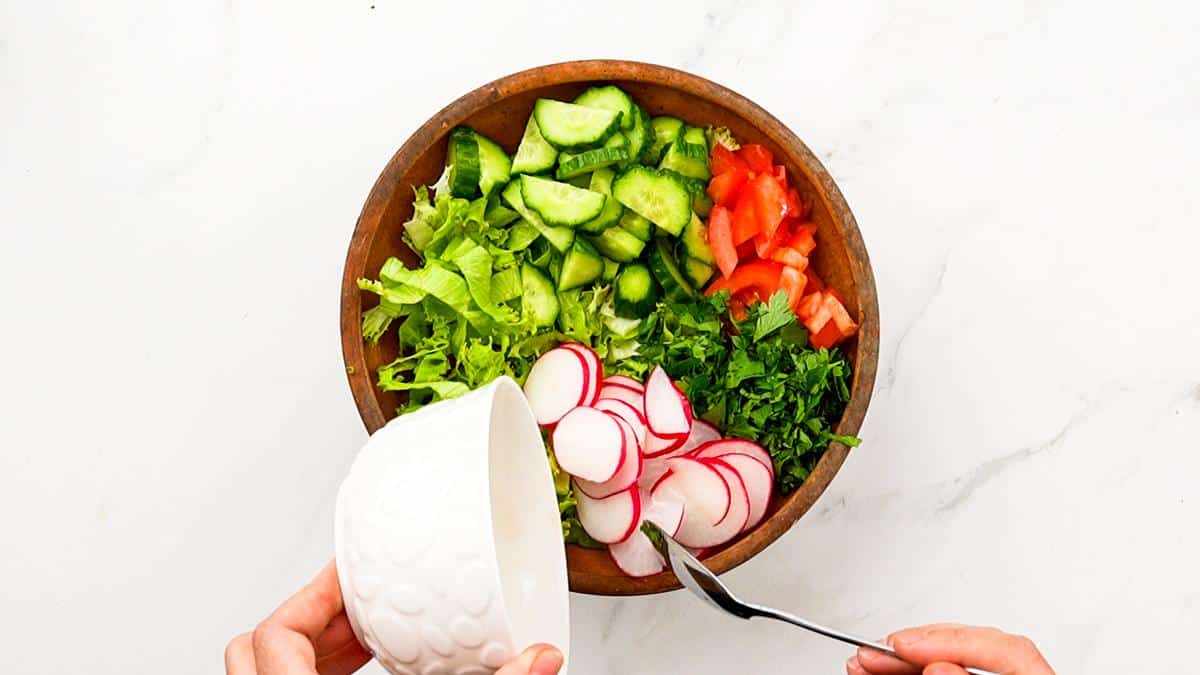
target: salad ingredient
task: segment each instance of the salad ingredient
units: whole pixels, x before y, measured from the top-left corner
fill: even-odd
[[[758,462],[768,470],[773,472],[774,468],[771,457],[768,452],[756,443],[747,440],[734,438],[728,439],[719,439],[703,444],[695,449],[693,455],[699,458],[722,458],[728,455],[737,454],[746,456]]]
[[[533,365],[524,382],[524,393],[539,424],[543,426],[555,426],[566,415],[579,406],[586,405],[586,398],[591,386],[588,366],[584,358],[574,350],[560,347],[543,354]]]
[[[579,405],[593,406],[598,399],[603,368],[601,360],[597,353],[588,346],[575,342],[567,342],[560,346],[575,352],[583,359],[587,372],[587,387]]]
[[[620,114],[620,127],[627,130],[633,128],[635,120],[634,113],[634,104],[630,96],[618,87],[613,85],[590,87],[577,97],[574,102],[577,105],[614,111]]]
[[[655,435],[666,438],[686,438],[690,431],[692,421],[685,397],[678,389],[661,367],[655,367],[646,382],[645,407],[648,427]]]
[[[574,240],[576,234],[571,228],[551,226],[543,221],[539,214],[531,209],[525,204],[523,196],[523,180],[512,180],[501,193],[502,199],[506,202],[522,217],[524,221],[530,223],[546,241],[558,251],[563,252],[567,251]]]
[[[623,400],[600,398],[592,407],[619,417],[629,425],[634,434],[640,455],[645,451],[642,447],[646,434],[646,421],[641,412],[628,402]]]
[[[476,132],[472,131],[478,147],[479,169],[480,167],[479,187],[481,194],[485,197],[489,196],[496,187],[505,185],[510,181],[512,161],[503,148],[490,139]]]
[[[575,482],[577,489],[595,499],[602,499],[623,491],[634,485],[642,473],[643,463],[639,439],[633,427],[622,418],[614,414],[613,416],[619,424],[624,435],[624,444],[625,450],[621,464],[613,476],[604,482],[596,482],[576,477]]]
[[[610,399],[624,402],[640,411],[643,404],[643,395],[626,387],[615,385],[606,385],[601,388],[599,396],[600,400],[605,400]]]
[[[549,278],[538,268],[528,263],[520,267],[520,276],[522,295],[522,308],[523,316],[529,317],[535,327],[546,327],[553,326],[559,314],[560,306],[554,287]]]
[[[739,473],[721,459],[703,460],[718,472],[730,488],[730,507],[724,518],[713,528],[707,532],[707,538],[700,538],[699,541],[711,542],[699,545],[704,546],[714,546],[722,544],[732,539],[746,528],[751,508],[748,493],[743,480]]]
[[[645,533],[639,529],[624,541],[611,544],[608,548],[611,557],[618,568],[628,576],[636,578],[650,576],[666,570],[666,562]]]
[[[636,379],[625,375],[616,374],[605,377],[603,381],[605,385],[614,385],[628,388],[638,392],[644,392],[644,385]]]
[[[719,459],[729,465],[741,478],[747,494],[749,506],[749,511],[743,531],[747,531],[756,526],[764,517],[768,508],[773,488],[774,477],[772,470],[748,455],[736,453],[719,456]]]
[[[551,443],[557,464],[560,468],[573,476],[597,483],[603,483],[615,477],[629,453],[637,451],[637,446],[630,448],[619,418],[587,406],[579,406],[571,410],[560,419],[552,431]]]
[[[673,236],[678,236],[691,219],[691,195],[677,175],[640,166],[634,166],[622,172],[614,181],[612,188],[613,195],[620,203],[647,219]]]
[[[641,509],[640,496],[637,486],[633,487],[603,499],[593,499],[580,490],[575,489],[576,506],[581,524],[590,537],[600,543],[611,544],[623,541],[636,531],[641,519]]]
[[[652,495],[662,490],[669,490],[679,495],[685,504],[683,518],[675,537],[678,542],[686,546],[702,547],[715,545],[707,542],[714,539],[713,533],[728,513],[732,502],[730,486],[714,467],[704,462],[686,457],[677,457],[669,461],[669,470],[655,485],[651,491]]]
[[[578,229],[590,234],[599,234],[609,227],[619,222],[625,211],[624,207],[615,199],[611,197],[611,187],[615,174],[611,168],[598,168],[590,174],[588,188],[591,191],[605,196],[605,202],[600,214],[591,220],[580,225]]]
[[[586,222],[598,216],[602,210],[606,198],[602,194],[561,182],[535,176],[521,176],[521,194],[524,203],[539,215],[546,224],[553,226],[565,226],[572,227]]]
[[[592,283],[601,277],[604,271],[604,260],[594,246],[586,240],[577,238],[567,252],[562,262],[557,286],[559,291],[565,291],[581,287]]]
[[[451,131],[449,142],[449,160],[450,164],[449,179],[450,192],[457,197],[470,198],[475,196],[478,191],[481,173],[480,164],[479,147],[475,133],[471,129],[464,127],[458,127]]]
[[[685,126],[682,134],[672,143],[668,145],[658,168],[689,178],[699,179],[698,191],[703,192],[704,186],[703,182],[708,180],[711,176],[709,168],[707,140],[704,131],[697,127]]]
[[[512,161],[511,170],[512,174],[536,174],[544,172],[552,168],[558,157],[558,151],[543,139],[534,117],[530,116],[521,141]]]
[[[652,140],[643,153],[641,159],[642,163],[650,165],[657,165],[662,159],[668,147],[676,141],[683,133],[684,123],[679,119],[667,116],[661,116],[650,119],[650,128],[652,132]]]
[[[546,99],[539,99],[534,103],[533,116],[542,137],[551,145],[561,151],[573,151],[584,150],[600,145],[618,130],[621,113],[604,109]]]
[[[664,299],[669,302],[682,303],[687,302],[696,296],[695,292],[690,283],[682,274],[666,240],[659,237],[650,252],[650,266],[655,278],[663,290]]]
[[[626,318],[640,319],[648,315],[654,308],[659,296],[658,286],[647,267],[640,264],[629,264],[624,267],[615,280],[614,289],[614,304],[617,315]]]
[[[686,437],[678,435],[670,436],[662,436],[654,433],[648,426],[647,436],[644,449],[647,458],[662,458],[682,454],[681,452],[677,452],[686,441]]]
[[[714,441],[719,441],[722,437],[720,431],[710,423],[703,420],[694,420],[691,431],[685,441],[679,448],[685,452],[690,452],[702,446]]]
[[[659,490],[654,494],[647,492],[642,493],[643,515],[643,520],[654,524],[673,537],[678,531],[683,519],[685,506],[682,497],[668,489]]]
[[[636,260],[646,246],[646,242],[638,238],[620,227],[609,227],[599,234],[588,238],[604,256],[620,263],[627,263]]]

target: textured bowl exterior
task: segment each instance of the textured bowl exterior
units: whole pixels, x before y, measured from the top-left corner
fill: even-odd
[[[652,115],[673,115],[695,124],[728,126],[740,141],[765,144],[786,169],[805,202],[812,205],[812,220],[817,226],[818,249],[811,263],[828,284],[840,292],[861,327],[857,336],[843,346],[854,368],[849,403],[835,431],[850,435],[858,432],[870,401],[877,367],[879,319],[873,272],[856,221],[834,181],[809,148],[777,119],[738,93],[694,75],[661,66],[627,61],[597,60],[546,65],[510,75],[474,90],[447,106],[417,130],[389,161],[366,200],[350,244],[345,264],[341,300],[341,325],[343,354],[351,389],[364,424],[373,432],[393,416],[399,400],[394,393],[379,392],[374,383],[374,369],[397,356],[395,336],[388,336],[378,345],[365,345],[360,334],[361,313],[375,302],[356,288],[357,278],[376,275],[384,260],[395,254],[411,264],[418,260],[402,243],[402,223],[411,216],[414,186],[434,183],[443,168],[449,130],[460,124],[470,125],[513,152],[520,138],[533,103],[538,97],[572,98],[594,83],[614,83],[626,89]],[[747,560],[773,542],[813,505],[838,471],[850,449],[835,442],[826,449],[805,484],[785,497],[775,496],[762,523],[705,560],[715,571],[724,572]],[[568,545],[567,556],[572,591],[606,595],[631,595],[661,592],[680,587],[670,572],[634,580],[621,573],[605,552]]]
[[[348,617],[357,637],[393,675],[487,674],[504,664],[525,645],[514,644],[514,630],[502,589],[500,566],[493,543],[488,462],[489,421],[497,388],[518,386],[507,377],[460,398],[436,404],[394,420],[377,431],[363,447],[339,490],[335,510],[335,546],[338,572]],[[543,580],[553,589],[541,595],[542,610],[568,624],[565,575],[558,582]],[[556,503],[552,481],[547,469],[540,494],[510,495],[526,504],[539,499]],[[565,568],[562,548],[552,537],[542,555],[558,558]],[[570,630],[564,626],[562,636],[543,636],[567,650]],[[526,422],[536,427],[530,412]]]

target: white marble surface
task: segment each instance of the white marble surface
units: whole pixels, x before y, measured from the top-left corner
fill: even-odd
[[[817,151],[850,200],[873,258],[883,311],[880,375],[863,440],[818,506],[790,534],[728,579],[746,594],[867,635],[933,619],[992,623],[1033,634],[1062,673],[1186,673],[1200,612],[1200,470],[1199,229],[1200,12],[1185,3],[1003,2],[607,2],[592,14],[557,3],[501,3],[477,12],[455,3],[329,2],[48,3],[17,0],[0,4],[0,432],[0,557],[6,673],[218,672],[224,641],[251,626],[330,557],[333,492],[363,434],[342,375],[337,332],[337,288],[345,246],[365,194],[390,154],[430,114],[471,87],[526,66],[572,58],[621,56],[685,68],[737,89],[778,115]],[[782,626],[733,623],[677,594],[630,600],[574,598],[575,674],[839,672],[848,650]]]

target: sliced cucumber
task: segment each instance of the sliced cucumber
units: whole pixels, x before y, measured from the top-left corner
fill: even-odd
[[[604,264],[604,270],[601,276],[601,280],[606,281],[612,281],[617,275],[621,267],[620,263],[617,262],[608,258],[603,258]]]
[[[601,146],[618,128],[621,114],[615,111],[590,107],[546,99],[539,99],[535,102],[533,114],[542,137],[553,146],[560,150],[578,151]]]
[[[587,189],[589,187],[591,178],[590,174],[584,173],[565,180],[566,182],[576,187]]]
[[[708,149],[704,131],[697,127],[687,127],[682,135],[673,143],[669,145],[659,165],[663,169],[674,171],[684,176],[707,181],[711,176],[708,161]]]
[[[673,235],[678,236],[691,219],[692,212],[691,207],[692,198],[684,184],[674,176],[641,166],[635,166],[623,171],[613,182],[613,196],[625,206],[641,215]]]
[[[704,217],[708,217],[714,204],[710,196],[705,192],[693,193],[693,200],[692,205],[693,211]]]
[[[694,213],[692,218],[682,235],[681,240],[685,251],[688,256],[710,265],[716,263],[707,239],[707,225]]]
[[[709,149],[707,137],[705,130],[701,128],[687,125],[679,141],[684,155],[690,157],[702,157],[707,158],[709,153]]]
[[[629,159],[621,166],[623,167],[639,161],[642,154],[649,145],[653,136],[649,117],[641,107],[635,104],[633,108],[634,125],[623,134],[628,140],[628,149]]]
[[[619,220],[625,212],[624,208],[616,199],[611,196],[611,187],[615,174],[610,168],[601,168],[592,173],[588,187],[591,191],[606,195],[605,204],[600,214],[591,220],[578,226],[580,230],[593,234],[598,233],[611,226]]]
[[[508,237],[506,243],[506,248],[511,251],[520,251],[530,247],[540,236],[539,230],[534,226],[524,219],[521,219],[512,224],[508,231]]]
[[[694,298],[696,294],[689,281],[683,275],[670,249],[668,240],[662,239],[657,239],[652,246],[650,254],[650,266],[655,278],[663,289],[665,299],[671,302],[686,302]]]
[[[714,266],[696,259],[689,256],[684,258],[683,271],[685,275],[695,288],[702,288],[712,276],[714,271]]]
[[[617,262],[624,263],[635,261],[646,246],[645,242],[619,227],[609,227],[599,234],[588,238],[603,255]]]
[[[520,218],[519,214],[503,205],[498,199],[491,199],[485,211],[484,218],[489,225],[493,227],[503,227],[507,226]]]
[[[588,221],[601,213],[606,197],[601,194],[565,183],[539,177],[526,175],[521,177],[520,183],[522,196],[526,205],[538,213],[547,224],[554,226],[565,226],[572,227]]]
[[[529,263],[543,270],[548,270],[551,260],[557,258],[557,253],[553,246],[544,237],[540,237],[530,245],[527,256]]]
[[[631,129],[634,123],[633,101],[624,91],[614,85],[591,87],[575,99],[574,103],[578,105],[614,111],[620,113],[620,124],[623,129]]]
[[[526,206],[523,199],[520,180],[513,180],[506,186],[501,195],[502,199],[507,203],[537,230],[556,250],[565,252],[573,242],[575,235],[572,229],[564,227],[553,227],[546,224],[536,212]]]
[[[501,271],[492,276],[491,283],[491,299],[498,303],[506,302],[522,295],[523,286],[519,268],[514,266]]]
[[[479,146],[474,131],[466,127],[457,127],[451,132],[449,140],[448,162],[450,166],[449,183],[451,194],[456,197],[473,198],[478,192],[481,171],[480,164]]]
[[[523,137],[513,158],[511,169],[511,173],[518,174],[534,174],[549,170],[553,167],[558,155],[557,150],[544,140],[532,114],[527,122]]]
[[[475,138],[478,146],[478,154],[480,169],[479,187],[483,196],[488,196],[494,188],[505,185],[509,180],[511,172],[511,160],[503,148],[490,139],[474,131]]]
[[[560,180],[570,178],[618,163],[626,161],[630,156],[626,146],[628,142],[624,136],[616,135],[611,137],[604,147],[584,151],[578,154],[562,153],[555,176]]]
[[[559,314],[559,303],[553,285],[550,280],[543,272],[533,265],[527,264],[521,267],[521,277],[523,293],[522,298],[522,310],[523,316],[532,317],[533,324],[538,327],[553,326]]]
[[[648,241],[652,238],[654,230],[654,226],[649,220],[642,216],[631,210],[626,210],[618,223],[621,228],[643,241]]]
[[[682,121],[673,117],[661,116],[650,119],[650,126],[653,134],[641,157],[641,163],[649,165],[657,165],[661,160],[668,146],[673,143],[681,136],[684,126]]]
[[[564,258],[558,279],[558,291],[564,291],[583,286],[592,282],[601,277],[604,271],[604,260],[593,245],[578,237]]]
[[[653,311],[659,295],[658,285],[646,265],[638,264],[625,265],[614,283],[614,308],[617,316],[634,319],[644,318]]]

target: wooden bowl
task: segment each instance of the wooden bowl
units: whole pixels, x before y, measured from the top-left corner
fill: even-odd
[[[727,125],[740,141],[764,144],[784,164],[806,203],[813,204],[812,221],[817,224],[818,247],[812,263],[819,274],[845,297],[849,311],[861,325],[857,337],[843,346],[854,366],[850,400],[836,429],[838,434],[855,434],[859,429],[869,403],[877,367],[878,343],[878,310],[873,272],[856,222],[835,183],[813,153],[777,119],[752,102],[730,90],[695,75],[660,66],[627,61],[595,60],[548,65],[513,74],[481,87],[456,100],[419,128],[389,161],[368,196],[353,233],[344,268],[340,316],[343,353],[349,381],[361,418],[371,433],[393,416],[400,401],[395,393],[378,391],[373,382],[377,367],[396,358],[398,348],[394,330],[377,347],[365,344],[360,333],[361,313],[375,303],[374,296],[360,291],[355,284],[359,277],[375,277],[386,258],[396,255],[413,265],[417,259],[401,240],[402,225],[411,215],[414,186],[432,184],[439,177],[445,161],[448,131],[466,123],[514,152],[535,99],[542,97],[570,100],[593,83],[615,83],[630,93],[652,115],[672,115],[698,125]],[[765,519],[754,529],[705,560],[716,572],[725,572],[754,556],[786,531],[815,502],[841,466],[848,452],[848,447],[834,442],[824,451],[808,480],[786,497],[775,496]],[[617,569],[605,551],[568,546],[567,558],[572,591],[603,595],[631,595],[656,593],[680,587],[669,572],[642,579],[630,579]]]

